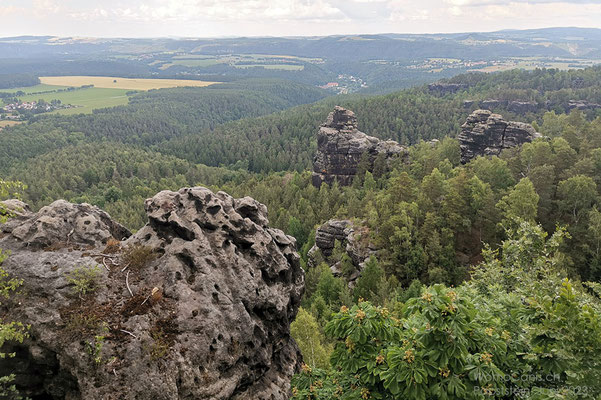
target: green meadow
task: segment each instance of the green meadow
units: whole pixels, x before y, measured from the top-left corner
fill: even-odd
[[[54,111],[56,113],[65,115],[83,113],[91,113],[93,109],[103,108],[124,105],[128,104],[128,97],[126,93],[131,90],[125,89],[99,88],[95,88],[77,89],[72,91],[45,93],[40,93],[42,90],[35,92],[30,91],[25,93],[32,93],[25,96],[21,96],[19,99],[26,102],[35,101],[42,99],[49,102],[55,99],[59,100],[64,104],[69,104],[79,106],[73,108]],[[29,89],[45,86],[43,87],[59,89],[64,87],[60,86],[42,85],[38,85]],[[54,89],[44,89],[48,91]]]

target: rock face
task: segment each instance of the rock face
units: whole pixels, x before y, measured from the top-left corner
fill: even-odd
[[[567,109],[570,110],[574,109],[583,110],[592,110],[601,108],[601,104],[593,103],[589,102],[585,100],[570,100],[568,103]]]
[[[525,114],[530,112],[535,113],[539,108],[538,103],[533,101],[510,101],[507,106],[508,110],[517,114]]]
[[[491,109],[501,107],[507,107],[509,101],[505,100],[491,99],[486,99],[488,100],[484,100],[479,103],[480,107],[484,109]]]
[[[97,207],[87,204],[73,204],[63,200],[58,200],[43,208],[37,213],[31,214],[27,205],[16,200],[9,200],[3,204],[16,217],[0,227],[0,231],[11,234],[26,245],[32,247],[41,248],[60,243],[76,243],[89,245],[104,244],[111,238],[115,238],[119,240],[131,237],[131,232],[118,223],[112,220],[108,214]]]
[[[104,232],[120,239],[124,233],[108,216],[89,206],[57,202],[48,209],[12,221],[0,241],[0,248],[12,251],[3,266],[9,273],[24,280],[22,289],[2,305],[1,313],[6,319],[31,324],[30,337],[22,344],[5,345],[4,350],[17,352],[16,359],[0,359],[0,373],[16,373],[17,384],[29,397],[68,400],[91,399],[151,399],[155,400],[196,399],[283,400],[288,398],[289,380],[300,364],[300,354],[289,334],[289,325],[295,317],[304,288],[304,277],[293,238],[276,229],[269,228],[266,207],[250,198],[235,199],[224,193],[197,187],[161,192],[144,203],[149,223],[127,240],[116,245],[114,240],[105,249]],[[85,295],[75,293],[66,276],[79,268],[101,264],[95,273],[96,290]],[[37,244],[54,245],[55,240],[64,241],[71,230],[69,246],[55,251],[40,251]],[[96,226],[92,236],[86,236],[85,226]],[[83,210],[94,218],[87,225]],[[53,222],[61,212],[66,218]]]
[[[365,262],[375,251],[369,248],[368,243],[361,239],[361,227],[356,226],[349,220],[329,220],[316,230],[315,245],[310,249],[308,254],[309,262],[312,266],[316,265],[321,256],[325,257],[325,261],[332,261],[328,259],[332,256],[336,241],[339,241],[350,258],[355,269],[346,277],[352,287],[353,283],[358,277],[363,268]],[[330,268],[335,276],[342,276],[343,272],[341,268],[339,260],[333,260],[330,264]],[[368,235],[364,235],[366,239]]]
[[[520,122],[506,121],[498,114],[494,114],[490,111],[486,110],[476,110],[470,115],[462,126],[462,130],[458,137],[460,142],[461,154],[461,162],[466,163],[478,156],[487,156],[498,155],[505,149],[519,146],[541,136],[530,124]]]
[[[464,90],[468,88],[467,84],[443,83],[433,83],[428,85],[429,91],[443,95],[455,93],[461,90]]]
[[[5,213],[13,217],[21,217],[26,215],[30,213],[31,211],[28,205],[25,203],[16,199],[8,199],[10,200],[0,201],[0,214]]]
[[[351,185],[364,152],[368,155],[369,166],[368,170],[372,171],[377,157],[382,154],[387,161],[395,157],[408,155],[407,150],[394,141],[383,141],[377,138],[369,136],[357,129],[357,118],[353,112],[338,106],[330,113],[326,121],[319,130],[317,142],[318,149],[314,160],[312,182],[316,187],[320,187],[323,182],[331,184],[337,181],[342,185]]]

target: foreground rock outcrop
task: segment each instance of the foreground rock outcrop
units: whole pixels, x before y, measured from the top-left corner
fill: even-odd
[[[469,116],[461,128],[461,132],[458,136],[461,150],[461,162],[466,163],[478,156],[487,156],[498,155],[505,149],[515,147],[531,141],[541,136],[530,124],[512,121],[507,121],[500,115],[487,110],[476,110]]]
[[[368,154],[368,170],[372,172],[377,156],[381,155],[387,162],[395,157],[402,157],[408,154],[407,150],[396,142],[391,140],[384,141],[359,131],[355,114],[351,111],[338,106],[330,113],[326,121],[319,130],[317,141],[317,153],[314,159],[312,181],[316,187],[320,187],[322,183],[333,184],[336,180],[341,185],[350,185],[356,173],[363,154]]]
[[[235,199],[224,193],[197,187],[159,193],[145,204],[149,224],[123,242],[118,242],[129,234],[105,213],[92,206],[57,202],[37,213],[25,213],[3,226],[0,247],[12,253],[2,266],[10,274],[24,280],[20,291],[3,303],[0,311],[6,319],[31,324],[30,337],[22,344],[6,344],[3,350],[16,352],[16,358],[0,360],[0,373],[15,373],[18,387],[32,398],[76,400],[83,399],[249,399],[282,400],[288,398],[289,380],[300,364],[300,354],[289,334],[289,326],[296,314],[304,287],[304,277],[293,238],[276,229],[269,228],[266,207],[250,198]],[[77,281],[89,279],[94,289],[85,293],[75,290],[73,277]],[[73,275],[86,270],[89,275]]]

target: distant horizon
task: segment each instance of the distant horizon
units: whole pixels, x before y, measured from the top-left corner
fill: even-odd
[[[265,38],[309,38],[313,37],[318,38],[324,37],[347,36],[372,36],[405,35],[416,36],[423,35],[427,36],[448,35],[473,34],[481,33],[484,34],[489,34],[507,32],[517,32],[534,31],[571,29],[594,30],[601,31],[601,27],[565,26],[546,26],[548,27],[516,29],[510,28],[490,30],[459,31],[447,32],[379,32],[369,33],[365,32],[349,33],[337,33],[318,35],[232,35],[210,36],[186,36],[180,35],[146,36],[98,36],[76,35],[36,34],[21,34],[6,36],[0,36],[0,39],[37,38],[57,38],[62,39],[66,38],[77,39],[171,39],[175,40],[198,39],[227,39],[254,38],[258,39]]]
[[[89,0],[3,0],[0,6],[0,37],[53,35],[59,37],[136,38],[178,37],[191,38],[256,37],[293,37],[372,34],[383,32],[397,32],[401,34],[418,34],[478,32],[508,30],[538,29],[550,26],[568,27],[601,28],[601,2],[594,0],[423,0],[418,1],[410,0],[107,0],[100,2]]]

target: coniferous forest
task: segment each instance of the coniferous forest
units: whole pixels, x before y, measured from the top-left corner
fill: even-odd
[[[18,196],[36,210],[58,199],[97,205],[134,232],[145,224],[144,200],[163,190],[199,185],[237,197],[251,196],[268,207],[270,225],[294,237],[305,274],[305,289],[299,313],[289,329],[303,355],[302,371],[292,379],[292,399],[543,399],[601,399],[601,108],[572,106],[574,99],[585,105],[601,103],[601,67],[580,70],[561,71],[554,69],[514,70],[492,74],[470,73],[447,79],[442,83],[464,85],[454,93],[434,92],[426,85],[382,95],[351,94],[332,97],[316,87],[274,79],[245,79],[204,88],[175,88],[131,94],[128,105],[68,116],[42,115],[0,131],[0,195],[4,198]],[[312,185],[311,173],[318,129],[336,104],[356,112],[360,130],[379,139],[392,139],[409,148],[408,162],[397,158],[388,168],[360,166],[351,185]],[[522,146],[504,150],[499,156],[478,157],[462,165],[458,134],[467,116],[485,100],[499,100],[490,108],[509,120],[531,123],[542,136]],[[359,276],[349,285],[353,262],[339,241],[330,256],[312,253],[317,228],[331,219],[352,221],[362,240],[372,251]],[[0,87],[19,85],[33,77],[15,74],[14,81],[0,82]],[[525,111],[513,109],[507,104],[517,100],[538,105]],[[334,263],[342,273],[332,274]]]

